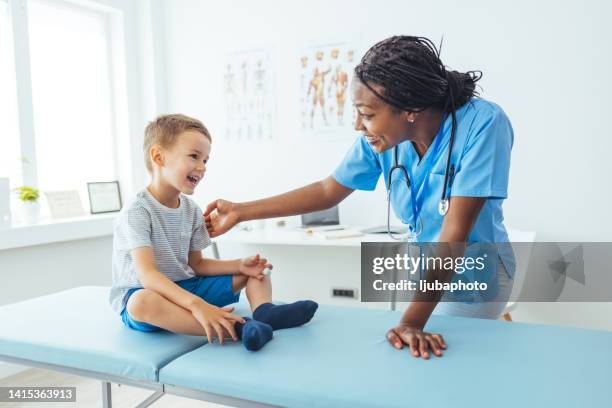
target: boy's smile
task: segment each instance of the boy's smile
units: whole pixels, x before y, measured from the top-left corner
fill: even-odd
[[[191,175],[186,177],[189,183],[192,187],[194,190],[202,176],[196,175]]]

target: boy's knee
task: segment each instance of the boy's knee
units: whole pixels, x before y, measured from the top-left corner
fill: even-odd
[[[271,284],[271,277],[268,275],[264,275],[263,279],[260,280],[256,278],[250,278],[264,283],[265,284]]]
[[[154,311],[159,299],[159,294],[147,289],[142,289],[135,292],[129,299],[127,306],[127,310],[130,316],[135,320],[145,322],[148,320],[151,315],[155,313]]]
[[[266,275],[264,275],[263,279],[260,280],[260,279],[253,277],[248,276],[245,284],[246,286],[250,286],[249,282],[253,281],[253,286],[256,288],[271,286],[271,280],[270,276]]]

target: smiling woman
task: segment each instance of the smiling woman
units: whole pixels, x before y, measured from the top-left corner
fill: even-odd
[[[208,206],[205,218],[211,236],[222,234],[241,221],[298,214],[324,209],[336,205],[355,190],[374,190],[382,173],[385,178],[390,206],[411,231],[408,239],[421,242],[441,242],[459,244],[485,242],[497,243],[509,241],[503,222],[502,202],[507,196],[510,156],[513,140],[513,131],[505,112],[496,104],[476,97],[475,84],[482,74],[475,71],[465,73],[449,70],[441,61],[439,51],[431,41],[423,37],[395,36],[379,42],[369,49],[355,69],[355,79],[351,86],[353,102],[357,113],[355,128],[360,134],[344,159],[330,177],[290,192],[258,201],[237,204],[218,199]],[[468,308],[470,316],[496,319],[501,314],[509,293],[504,289],[487,305],[476,303],[455,307],[437,308],[444,291],[419,292],[404,314],[399,324],[387,332],[388,342],[399,349],[408,344],[414,357],[429,358],[429,350],[439,357],[446,345],[441,335],[422,331],[434,310],[462,316]],[[514,259],[510,246],[506,244],[499,252],[500,263],[493,263],[496,270],[487,271],[492,284],[501,279],[500,287],[510,288],[514,271]],[[450,281],[455,270],[434,267],[423,271],[427,277],[443,283]],[[462,249],[453,253],[454,258],[462,256]]]

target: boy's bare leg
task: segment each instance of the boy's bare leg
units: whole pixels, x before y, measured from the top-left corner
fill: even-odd
[[[272,303],[272,289],[271,280],[269,276],[263,276],[265,277],[261,280],[249,276],[246,286],[246,294],[252,311],[254,311],[261,305],[265,303]]]
[[[134,320],[151,324],[172,332],[191,335],[206,336],[205,330],[193,316],[191,312],[171,302],[156,292],[148,289],[142,289],[135,292],[129,299],[126,307],[129,314]]]
[[[130,315],[134,320],[151,324],[172,332],[184,334],[205,336],[206,334],[203,328],[200,324],[193,316],[191,312],[171,302],[156,292],[148,289],[142,289],[135,292],[130,298],[126,307]],[[247,297],[251,305],[252,310],[263,303],[271,301],[271,285],[269,277],[265,277],[266,282],[262,282],[254,278],[242,275],[234,275],[232,282],[232,287],[234,294],[247,286]]]
[[[252,312],[259,306],[264,303],[271,303],[272,293],[271,280],[269,276],[265,276],[261,281],[255,278],[243,275],[233,275],[232,288],[234,293],[236,293],[240,290],[246,287],[246,293]]]
[[[133,294],[128,301],[127,309],[131,317],[137,321],[144,322],[157,326],[172,332],[184,334],[206,336],[205,330],[193,316],[189,311],[169,301],[157,293],[147,289],[141,289]],[[266,324],[254,320],[250,320],[245,324],[236,325],[236,332],[246,348],[251,351],[259,350],[262,347],[272,338],[272,328]]]

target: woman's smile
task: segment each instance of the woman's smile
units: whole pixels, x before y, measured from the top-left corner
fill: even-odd
[[[364,135],[368,143],[373,146],[379,143],[382,140],[378,137],[368,135]]]

